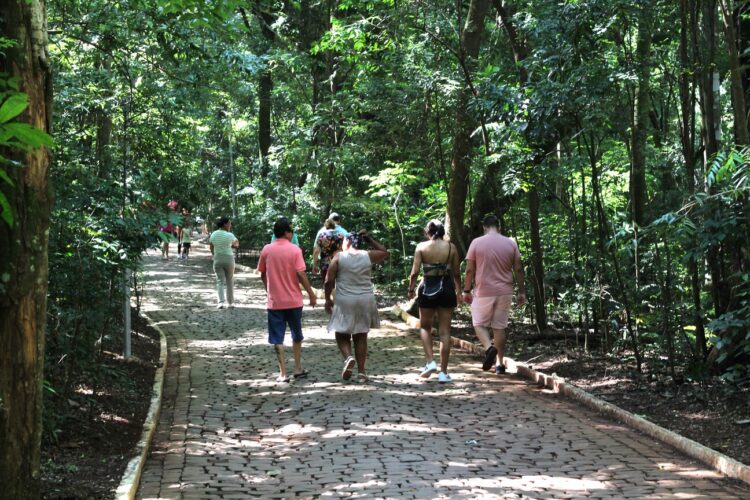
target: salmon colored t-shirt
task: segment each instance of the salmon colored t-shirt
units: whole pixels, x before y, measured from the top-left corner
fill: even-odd
[[[498,233],[489,233],[472,241],[466,256],[466,260],[474,260],[476,265],[475,280],[476,285],[474,295],[478,297],[490,297],[513,294],[513,268],[515,263],[520,260],[520,252],[515,241]]]
[[[261,252],[257,268],[258,272],[265,272],[267,280],[267,310],[278,310],[298,308],[304,305],[297,274],[298,270],[304,272],[306,268],[301,249],[285,238],[280,238],[264,246]]]

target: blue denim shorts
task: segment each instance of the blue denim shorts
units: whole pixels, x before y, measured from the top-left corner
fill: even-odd
[[[292,335],[293,342],[300,342],[303,340],[301,320],[302,316],[302,307],[298,308],[274,310],[267,310],[268,324],[268,340],[269,344],[283,344],[287,325],[289,325]]]

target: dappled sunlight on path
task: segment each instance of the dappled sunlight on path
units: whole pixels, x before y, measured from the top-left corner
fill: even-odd
[[[453,385],[439,385],[436,377],[426,381],[416,376],[424,361],[417,335],[388,326],[370,334],[369,384],[340,381],[341,359],[333,338],[324,330],[328,320],[323,310],[306,307],[303,316],[303,364],[309,376],[286,384],[276,382],[275,354],[266,341],[265,295],[259,278],[251,273],[237,272],[236,309],[215,310],[214,280],[206,248],[196,244],[190,261],[163,261],[153,254],[146,258],[144,310],[169,338],[169,362],[160,425],[141,482],[139,498],[290,498],[328,496],[408,498],[608,498],[614,497],[685,498],[741,498],[746,492],[716,473],[643,436],[555,397],[540,394],[537,388],[513,377],[483,373],[475,360],[454,351],[451,366]],[[287,354],[291,358],[290,338],[287,334]]]

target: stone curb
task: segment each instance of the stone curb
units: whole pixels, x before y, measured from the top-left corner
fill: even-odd
[[[738,461],[625,410],[608,402],[604,401],[556,376],[538,372],[525,363],[518,362],[506,356],[505,363],[510,372],[515,371],[518,375],[552,391],[572,399],[597,412],[605,415],[666,444],[689,456],[702,462],[728,477],[750,484],[750,467]],[[452,336],[451,345],[471,353],[477,357],[483,358],[484,350],[481,346]],[[397,304],[392,309],[392,314],[403,320],[412,328],[419,329],[419,320],[410,315]]]
[[[160,336],[160,350],[159,365],[155,374],[150,407],[143,425],[141,438],[135,449],[141,451],[129,461],[115,494],[115,498],[119,500],[131,500],[135,498],[140,483],[140,479],[159,419],[163,392],[163,386],[167,360],[167,340],[165,334],[145,313],[141,312],[141,316],[145,318],[151,327],[158,331]]]

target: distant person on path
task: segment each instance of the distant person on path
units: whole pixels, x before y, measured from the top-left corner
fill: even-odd
[[[345,238],[348,233],[342,233],[339,226],[337,226],[334,220],[330,218],[325,221],[324,228],[321,229],[316,236],[316,245],[313,254],[313,273],[320,273],[321,278],[325,281],[327,270],[333,257],[343,248],[343,243]]]
[[[450,340],[451,321],[454,310],[461,301],[460,290],[460,261],[455,245],[444,239],[445,229],[441,221],[431,220],[424,229],[428,240],[417,245],[415,252],[409,283],[408,297],[412,299],[416,295],[419,308],[420,326],[420,333],[427,363],[420,373],[421,378],[429,378],[437,369],[437,365],[433,358],[433,343],[432,338],[433,316],[437,311],[438,319],[438,330],[440,341],[440,372],[438,378],[439,383],[451,383],[452,379],[448,373],[448,365],[451,347]],[[416,280],[422,269],[423,279],[417,290],[415,286]]]
[[[364,383],[368,381],[366,371],[367,349],[367,337],[369,330],[380,326],[377,307],[371,275],[372,265],[384,261],[389,255],[388,250],[364,230],[357,233],[349,233],[344,242],[343,251],[338,253],[330,263],[325,280],[325,310],[331,316],[328,326],[328,332],[334,332],[337,344],[344,359],[344,363],[341,376],[345,380],[350,380],[355,361],[358,369],[358,381]],[[363,242],[369,243],[374,249],[369,251],[361,249]],[[331,297],[335,285],[336,291],[335,304]],[[354,345],[354,356],[352,356],[352,338]]]
[[[482,368],[486,371],[495,366],[495,370],[498,375],[505,373],[503,361],[506,344],[506,331],[513,295],[513,272],[519,289],[518,298],[518,305],[523,306],[526,302],[524,279],[524,272],[518,247],[516,242],[500,233],[498,217],[489,214],[483,220],[484,235],[472,241],[466,256],[467,266],[463,292],[465,301],[471,304],[472,321],[478,338],[486,350]],[[494,338],[494,345],[491,344],[489,332],[491,328]],[[475,284],[473,297],[471,291],[473,281]]]
[[[172,238],[174,229],[171,223],[167,221],[166,225],[160,226],[160,231],[162,234],[162,238],[161,251],[163,260],[169,260],[169,245]]]
[[[299,247],[299,242],[297,234],[291,221],[289,221],[290,225],[292,228],[293,233],[291,241],[291,243]],[[276,240],[277,239],[275,234],[272,234],[271,241],[272,242]],[[288,221],[289,220],[285,217],[282,218]]]
[[[301,365],[301,350],[303,338],[301,321],[303,302],[300,284],[304,287],[308,295],[310,305],[315,307],[317,299],[306,274],[306,268],[301,249],[291,243],[293,231],[290,222],[285,218],[281,218],[274,223],[273,229],[276,240],[264,246],[261,252],[257,269],[260,273],[267,295],[268,342],[274,346],[279,366],[278,382],[288,382],[283,343],[287,325],[291,331],[293,344],[294,370],[293,374],[296,379],[308,375]]]
[[[180,258],[184,260],[188,259],[191,246],[191,236],[193,229],[193,220],[188,209],[183,207],[182,214],[183,220],[182,225],[178,227],[178,234],[179,242],[181,245],[182,250]]]
[[[226,288],[226,302],[229,308],[233,308],[233,276],[235,266],[233,248],[239,247],[239,242],[235,235],[230,232],[232,224],[228,217],[222,217],[217,222],[217,229],[210,235],[209,240],[210,250],[213,256],[213,268],[217,279],[218,309],[223,309],[225,306],[225,286]]]
[[[320,273],[321,277],[325,280],[325,274],[329,263],[333,256],[333,252],[329,249],[332,245],[332,241],[337,243],[337,247],[334,251],[341,249],[343,243],[343,239],[347,236],[348,232],[340,225],[341,217],[338,213],[332,212],[329,216],[324,225],[316,234],[313,246],[312,262],[313,266],[312,272],[316,274]]]

